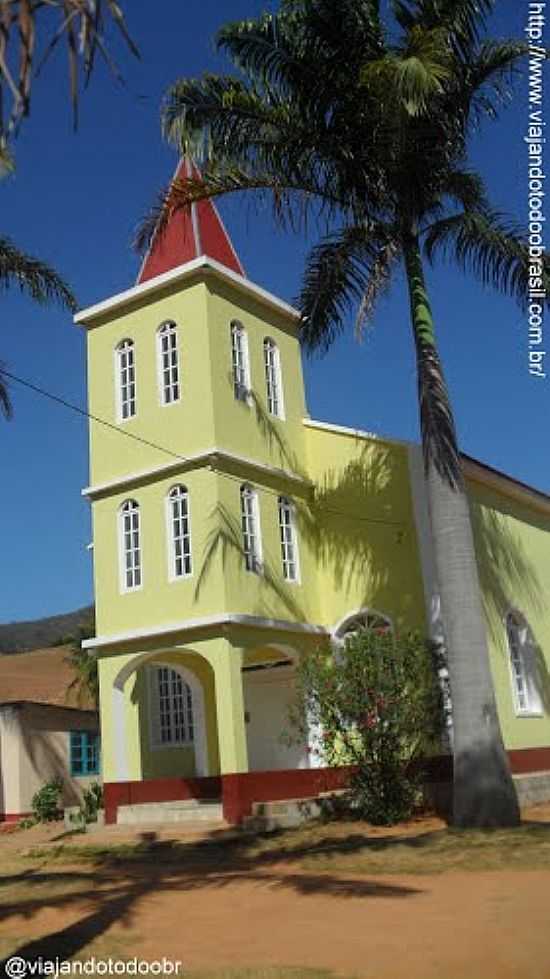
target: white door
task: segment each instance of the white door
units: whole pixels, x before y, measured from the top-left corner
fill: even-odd
[[[294,693],[293,675],[287,670],[279,669],[252,671],[243,673],[249,767],[250,771],[264,771],[303,768],[309,767],[308,756],[304,746],[300,744],[287,745],[280,737],[291,730],[288,719],[288,708],[292,701]]]

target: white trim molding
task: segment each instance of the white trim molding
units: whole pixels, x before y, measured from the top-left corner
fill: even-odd
[[[248,279],[234,272],[210,257],[202,256],[186,263],[82,310],[74,316],[74,324],[90,327],[100,318],[110,313],[114,313],[131,303],[142,298],[151,297],[166,285],[177,284],[198,273],[210,274],[231,284],[244,293],[295,322],[301,318],[299,312],[290,305]]]
[[[180,471],[198,468],[208,465],[215,468],[217,460],[245,466],[258,473],[281,479],[309,487],[313,485],[312,481],[290,470],[286,470],[217,448],[210,448],[186,457],[182,456],[174,461],[122,476],[115,479],[94,485],[89,485],[81,490],[81,495],[91,499],[102,494],[131,487],[151,478],[167,476]]]
[[[323,626],[262,617],[241,613],[224,613],[220,614],[156,625],[114,634],[95,637],[82,641],[82,649],[93,649],[151,638],[159,638],[176,633],[192,633],[213,627],[236,626],[301,635],[311,635],[328,636],[330,631]]]

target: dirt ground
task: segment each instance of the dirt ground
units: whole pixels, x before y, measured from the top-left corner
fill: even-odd
[[[31,857],[21,857],[14,848],[15,834],[7,833],[0,843],[0,956],[16,953],[24,958],[135,956],[150,961],[163,956],[183,962],[185,971],[280,966],[323,969],[340,976],[394,979],[550,979],[550,870],[449,871],[441,874],[377,875],[316,871],[298,857],[267,861],[206,847],[200,856],[134,863],[113,856],[94,863],[57,863],[50,852],[51,843]],[[404,826],[400,832],[413,843],[423,833],[433,832],[440,824],[434,820]],[[550,806],[528,815],[550,826]]]

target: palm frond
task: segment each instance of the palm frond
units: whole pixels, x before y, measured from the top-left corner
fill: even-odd
[[[8,381],[3,371],[3,366],[0,361],[0,408],[5,418],[9,420],[12,416],[13,412],[11,401],[8,388]]]
[[[380,227],[359,226],[345,229],[324,239],[311,251],[307,261],[300,293],[296,303],[301,315],[301,339],[306,349],[312,352],[317,350],[326,351],[339,333],[345,329],[348,315],[355,309],[359,309],[361,323],[373,308],[377,296],[387,280],[393,257],[395,244],[391,229]]]
[[[281,227],[296,231],[306,226],[309,214],[315,208],[316,217],[324,214],[328,219],[330,213],[345,208],[346,202],[331,195],[328,188],[317,183],[314,176],[306,173],[287,178],[257,169],[248,171],[235,167],[210,167],[197,176],[176,179],[159,196],[156,202],[139,226],[134,239],[134,248],[139,252],[146,251],[156,236],[162,236],[175,213],[188,210],[193,203],[247,191],[255,191],[257,200],[269,200],[276,223]]]
[[[417,364],[417,378],[424,463],[426,473],[433,467],[451,487],[461,486],[462,474],[457,434],[448,391],[439,355],[434,344],[424,337],[421,332],[415,332],[415,341]]]
[[[451,43],[458,54],[466,60],[470,57],[487,26],[488,19],[495,6],[495,0],[415,0],[415,23],[425,28],[442,27],[447,31]]]
[[[107,27],[111,22],[133,55],[139,58],[139,52],[128,31],[123,13],[117,0],[13,0],[2,0],[0,12],[0,88],[8,91],[11,97],[11,105],[5,117],[0,118],[0,132],[11,134],[30,111],[33,80],[62,39],[66,41],[69,67],[69,88],[75,126],[77,121],[78,99],[78,75],[81,67],[85,83],[89,80],[98,52],[109,66],[117,74],[116,66],[109,52],[106,37]],[[57,17],[57,25],[51,33],[42,56],[37,65],[35,56],[37,31],[44,24],[45,30],[53,17]]]
[[[292,42],[294,37],[288,30],[288,19],[265,13],[260,19],[229,23],[219,30],[216,39],[217,48],[228,54],[234,64],[250,78],[255,79],[263,85],[288,87],[293,88],[299,83],[308,83],[313,87],[318,79],[313,63],[295,55]]]
[[[74,313],[78,308],[76,299],[69,287],[58,274],[55,270],[45,263],[22,252],[8,238],[0,238],[0,289],[7,289],[15,284],[24,293],[38,303],[56,302]]]
[[[475,171],[456,168],[446,172],[440,186],[441,193],[460,205],[465,210],[486,210],[487,202],[484,182],[481,176]]]
[[[434,222],[424,236],[424,252],[431,263],[439,256],[457,263],[464,272],[473,274],[484,285],[488,285],[514,298],[523,305],[528,298],[531,260],[526,235],[515,223],[493,211],[468,211]],[[550,254],[546,251],[541,259],[540,275],[543,281],[542,287],[550,304]]]
[[[381,246],[378,253],[370,265],[368,280],[360,303],[355,322],[355,333],[358,338],[362,337],[366,324],[372,319],[378,301],[390,288],[393,269],[399,253],[396,240],[391,240],[385,246]]]
[[[482,44],[474,57],[460,67],[460,94],[475,125],[485,118],[493,120],[498,118],[503,108],[510,104],[514,94],[518,77],[521,72],[521,63],[525,61],[529,51],[529,44],[513,39],[498,42],[487,41]]]

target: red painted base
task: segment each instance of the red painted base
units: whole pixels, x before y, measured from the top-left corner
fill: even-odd
[[[103,783],[104,797],[105,823],[116,823],[118,806],[192,799],[218,799],[221,795],[221,780],[217,776],[206,778],[181,778],[177,777],[153,779],[115,783]]]
[[[238,825],[252,814],[253,803],[270,802],[314,797],[320,794],[345,788],[353,770],[350,766],[337,768],[300,769],[229,774],[204,778],[163,778],[138,781],[104,784],[105,823],[116,823],[118,806],[123,805],[193,799],[222,799],[224,819],[231,825]],[[550,747],[508,751],[512,774],[524,774],[550,770]],[[439,783],[452,781],[452,759],[449,755],[430,758],[426,781]]]
[[[22,813],[0,813],[0,824],[9,825],[17,824],[20,820],[30,818],[33,814],[30,812],[24,812]],[[2,828],[0,825],[0,829]]]

